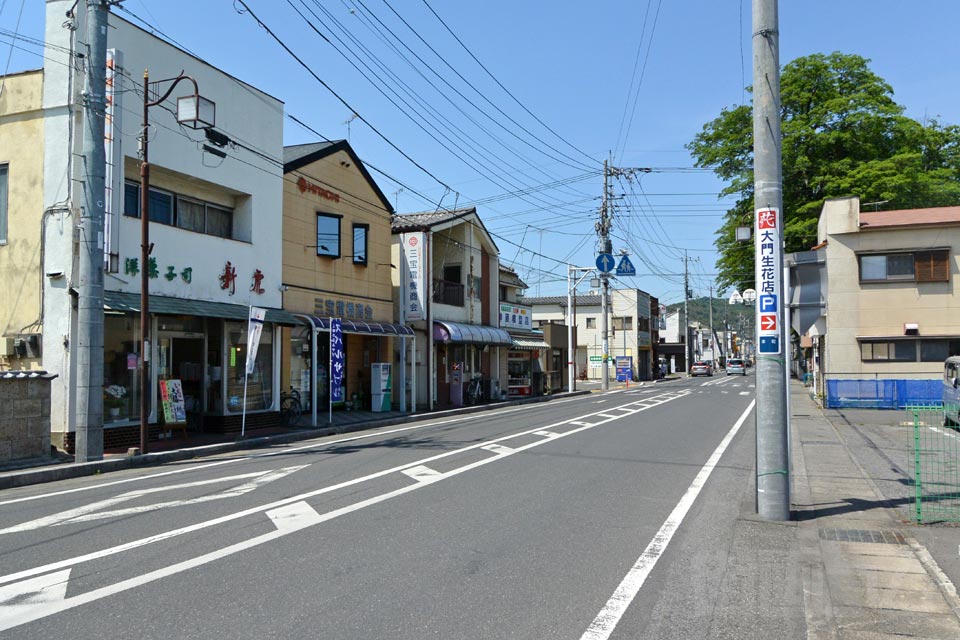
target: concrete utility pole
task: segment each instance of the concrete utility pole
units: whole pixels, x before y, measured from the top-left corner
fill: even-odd
[[[710,284],[709,291],[709,314],[710,334],[711,356],[713,366],[715,369],[718,365],[716,351],[717,351],[713,318],[713,286]]]
[[[688,266],[689,258],[685,249],[684,254],[684,306],[682,327],[683,335],[683,341],[685,348],[685,371],[689,373],[692,355],[690,345],[689,330],[688,302],[690,295]]]
[[[82,127],[83,205],[79,224],[78,307],[76,342],[76,461],[81,462],[103,459],[103,398],[104,328],[103,263],[105,215],[105,184],[106,162],[104,145],[108,0],[86,0],[86,40],[88,44],[85,59],[84,113]]]
[[[786,350],[782,277],[783,241],[781,139],[778,10],[777,0],[753,0],[753,62],[754,110],[753,115],[755,194],[755,260],[757,296],[756,308],[757,446],[757,513],[762,519],[784,521],[790,519],[790,486],[785,367],[784,354]]]
[[[609,232],[612,226],[609,213],[610,200],[609,195],[609,183],[610,171],[609,162],[604,160],[604,178],[600,220],[596,225],[599,241],[598,245],[599,253],[612,254],[612,244],[609,238]],[[609,272],[601,272],[600,276],[602,285],[601,289],[602,317],[601,321],[602,343],[602,390],[609,390],[609,354],[608,331],[608,320]]]

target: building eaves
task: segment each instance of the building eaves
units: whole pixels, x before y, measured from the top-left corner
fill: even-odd
[[[960,206],[951,206],[947,207],[939,207],[884,211],[861,211],[859,215],[860,229],[866,230],[951,224],[960,224]]]

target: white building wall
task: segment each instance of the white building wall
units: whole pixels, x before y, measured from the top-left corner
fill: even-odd
[[[235,199],[234,241],[158,224],[150,224],[151,239],[161,276],[150,281],[151,294],[243,305],[280,307],[282,181],[275,166],[243,149],[228,149],[228,158],[221,160],[199,150],[205,134],[179,127],[172,113],[159,106],[150,109],[150,162],[160,171],[165,169]],[[63,278],[45,278],[43,368],[60,375],[53,386],[50,423],[53,431],[72,430],[74,370],[70,358],[75,317],[69,289],[74,281],[73,226],[83,199],[80,163],[76,161],[81,148],[82,73],[59,48],[76,51],[85,31],[86,4],[65,0],[48,0],[46,7],[46,57],[44,85],[45,134],[44,205],[49,214],[44,224],[44,273],[63,272]],[[273,158],[282,159],[283,102],[264,94],[111,14],[107,47],[122,52],[125,74],[118,94],[124,122],[116,140],[128,162],[137,162],[142,103],[142,74],[148,68],[152,81],[175,77],[182,71],[196,79],[201,94],[216,103],[216,129]],[[124,258],[140,258],[140,220],[122,217],[123,182],[113,202],[119,221],[119,272],[104,274],[105,290],[140,293],[140,277],[124,274]],[[218,278],[228,259],[237,270],[235,294],[221,288]],[[188,286],[181,278],[169,281],[162,276],[168,265],[193,268],[192,281]],[[192,93],[192,84],[184,80],[175,88],[169,106],[175,109],[176,97]],[[250,290],[254,269],[264,272],[262,296]],[[75,31],[63,27],[64,16],[72,6],[78,18]]]

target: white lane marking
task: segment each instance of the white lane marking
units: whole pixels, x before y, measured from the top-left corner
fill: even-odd
[[[265,511],[278,528],[277,530],[213,552],[60,601],[51,598],[40,607],[8,617],[0,616],[0,631],[63,611],[197,567],[268,542],[303,528],[325,522],[413,491],[429,483],[418,482],[414,484],[349,505],[321,515],[306,503],[303,498],[326,492],[331,488],[326,488],[243,512],[247,514]],[[35,569],[21,572],[0,578],[2,583],[61,568],[66,563],[62,562]],[[502,459],[502,455],[477,461],[444,474],[448,478]],[[543,440],[512,449],[505,456],[539,446],[549,440]],[[664,394],[661,404],[683,397],[687,393]],[[598,425],[582,427],[557,436],[562,438]],[[515,434],[499,438],[495,442],[533,433],[535,429],[522,434]],[[30,580],[11,585],[16,593],[23,593],[22,586]],[[222,522],[235,519],[239,514],[215,519]],[[436,455],[433,459],[444,458],[456,451]],[[483,444],[467,447],[463,450],[475,449]],[[402,471],[412,465],[395,468]],[[108,555],[100,551],[99,558]],[[373,476],[381,476],[384,472],[378,472]],[[203,528],[195,525],[189,529]]]
[[[0,587],[0,628],[7,628],[2,626],[6,620],[35,619],[47,614],[41,612],[63,601],[66,597],[68,582],[72,568],[61,571],[33,578],[17,583]]]
[[[597,416],[602,417],[609,419],[615,418],[616,416],[610,414],[604,413],[598,413]]]
[[[591,423],[586,422],[582,421],[571,421],[567,424],[570,424],[578,426],[589,426]]]
[[[418,466],[402,470],[404,474],[419,482],[430,482],[440,478],[442,476],[441,472],[435,470],[424,465],[418,465]]]
[[[739,391],[739,395],[744,396],[750,395],[750,392],[746,391],[741,391],[740,393]]]
[[[960,439],[957,435],[943,430],[939,428],[931,426],[928,426],[929,429],[939,434],[946,435],[956,439]]]
[[[543,437],[550,438],[554,438],[559,436],[561,434],[549,431],[542,430],[534,432],[534,434]]]
[[[681,499],[602,609],[582,636],[580,640],[604,640],[608,639],[668,545],[728,446],[738,432],[755,405],[754,400],[749,405],[726,435],[697,475]]]
[[[20,571],[0,577],[0,585],[117,554],[158,542],[236,520],[248,516],[275,509],[313,497],[333,492],[421,465],[443,459],[492,444],[532,434],[545,427],[538,427],[526,431],[506,435],[489,442],[478,443],[456,450],[447,451],[421,460],[403,464],[339,483],[266,504],[257,506],[215,518],[87,554]],[[657,397],[662,398],[654,407],[683,397],[690,392],[681,389],[676,392],[666,392]],[[608,420],[595,423],[588,423],[559,435],[558,439],[605,424]],[[501,460],[502,456],[488,458],[472,465],[458,469],[456,473],[493,461]],[[520,451],[549,441],[542,440],[513,450]],[[546,429],[572,423],[567,420],[547,425]],[[445,477],[452,477],[456,472],[446,472]],[[594,413],[579,418],[598,415]],[[625,416],[611,418],[611,421]],[[419,486],[415,483],[411,488]]]
[[[498,444],[489,444],[491,445],[482,446],[481,449],[489,451],[498,455],[508,455],[514,452],[515,449]]]
[[[179,469],[92,485],[0,501],[0,506],[65,495],[123,484],[147,480],[200,470],[233,463],[288,454],[301,451],[329,447],[349,442],[449,424],[474,420],[529,410],[543,410],[538,405],[527,405],[465,415],[460,417],[444,419],[423,418],[431,421],[388,430],[382,430],[345,437],[330,441],[318,442],[266,452],[256,453],[213,462],[194,465]],[[551,406],[586,400],[591,396],[578,396],[571,398],[550,401]]]
[[[226,477],[133,491],[108,499],[95,502],[79,507],[0,530],[0,534],[4,534],[27,531],[45,527],[97,520],[207,502],[241,496],[271,482],[304,468],[309,465],[300,465],[270,471],[256,472]],[[108,507],[152,494],[239,480],[253,478],[250,482],[238,485],[221,492],[188,499],[163,502],[124,509],[101,511]]]
[[[0,631],[24,624],[152,582],[277,539],[304,528],[322,522],[324,518],[303,501],[266,512],[277,528],[276,530],[204,555],[69,598],[54,598],[60,591],[51,594],[27,609],[16,611],[6,607],[0,608]],[[65,595],[69,570],[52,575],[62,580],[63,595]],[[13,590],[23,592],[25,584],[34,583],[34,579],[8,586]],[[39,581],[49,577],[44,575]]]

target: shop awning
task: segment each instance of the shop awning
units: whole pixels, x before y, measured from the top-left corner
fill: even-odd
[[[247,321],[249,315],[249,307],[243,305],[149,295],[149,314],[178,315],[187,315]],[[104,306],[109,310],[140,313],[140,294],[114,291],[104,291]],[[303,324],[299,319],[284,310],[267,308],[265,322],[294,326]]]
[[[443,343],[461,343],[484,344],[499,346],[509,346],[513,344],[511,336],[504,330],[489,326],[441,321],[435,321],[433,327],[434,340]]]
[[[342,332],[347,333],[380,335],[413,336],[415,332],[411,328],[404,325],[388,322],[365,321],[348,319],[345,318],[341,320]],[[330,318],[326,317],[308,316],[301,316],[310,320],[314,327],[325,331],[329,331],[329,322]]]
[[[541,338],[535,337],[523,337],[513,336],[511,348],[521,350],[542,350],[551,349],[550,345]]]

